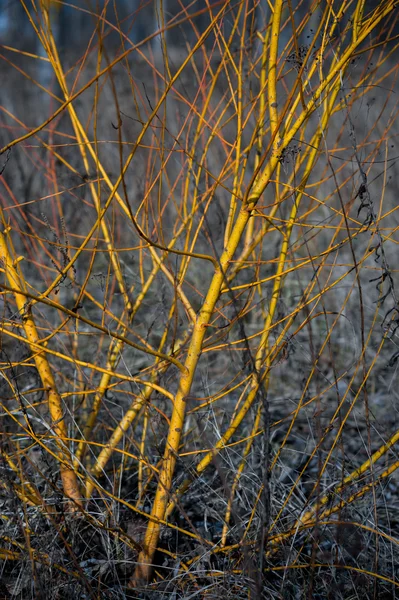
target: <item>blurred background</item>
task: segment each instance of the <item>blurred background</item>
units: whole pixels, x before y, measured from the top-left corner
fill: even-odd
[[[226,4],[226,16],[224,24],[227,28],[233,21],[240,2],[214,2],[208,3],[204,0],[139,0],[118,0],[117,2],[78,0],[72,3],[47,1],[53,26],[56,30],[61,46],[84,45],[92,34],[98,23],[98,16],[101,15],[110,31],[116,26],[135,44],[141,43],[147,38],[153,35],[152,42],[154,47],[158,42],[156,32],[162,29],[163,25],[172,25],[185,20],[178,28],[179,34],[174,30],[172,35],[165,35],[173,45],[191,44],[197,39],[198,33],[203,31],[209,22],[211,13],[216,14]],[[22,43],[27,45],[35,43],[35,36],[25,10],[20,0],[0,0],[0,34],[2,43],[9,43],[18,34]],[[254,2],[254,22],[260,30],[269,12],[267,1]],[[30,8],[31,14],[34,15],[34,10]]]
[[[74,54],[86,46],[99,24],[103,24],[105,37],[110,43],[121,42],[121,33],[126,36],[125,40],[146,47],[146,42],[155,51],[161,47],[161,36],[156,34],[166,28],[165,39],[169,47],[185,48],[192,47],[213,18],[219,13],[218,26],[227,38],[236,18],[243,18],[244,13],[251,15],[246,20],[246,45],[259,49],[259,34],[263,35],[270,18],[270,7],[267,0],[228,1],[222,0],[120,0],[112,2],[108,0],[76,0],[72,2],[41,0],[40,5],[48,7],[50,15],[51,24],[60,52],[65,55]],[[17,44],[19,49],[42,52],[27,11],[37,24],[39,18],[38,14],[39,0],[24,3],[20,0],[0,0],[0,45]],[[285,8],[280,45],[282,51],[292,37],[292,18],[297,29],[298,44],[307,44],[315,31],[326,2],[292,2],[291,15],[288,3]],[[365,16],[378,5],[378,0],[366,0]],[[207,42],[208,47],[215,43],[215,36],[209,35]],[[396,23],[389,23],[394,28]]]

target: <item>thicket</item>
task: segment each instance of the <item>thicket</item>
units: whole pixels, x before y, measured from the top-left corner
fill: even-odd
[[[118,17],[118,2],[80,3],[73,7],[92,32],[79,46],[61,48],[56,33],[57,3],[20,1],[38,43],[25,47],[22,35],[1,48],[0,131],[0,280],[1,518],[0,524],[1,596],[7,598],[395,598],[398,591],[399,481],[397,380],[399,311],[397,266],[398,130],[398,9],[395,0],[297,3],[281,1],[182,2],[172,14],[161,1],[138,6],[122,23]],[[129,36],[139,12],[154,4],[155,34],[135,45]]]

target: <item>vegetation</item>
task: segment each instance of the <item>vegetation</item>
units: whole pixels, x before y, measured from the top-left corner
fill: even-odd
[[[24,16],[38,42],[25,47],[18,37],[2,49],[0,192],[1,320],[1,593],[5,598],[395,598],[398,593],[399,486],[396,444],[399,438],[397,381],[399,310],[397,286],[397,77],[398,73],[397,4],[394,0],[296,3],[290,1],[178,2],[174,9],[155,2],[155,33],[135,45],[129,35],[144,4],[121,20],[117,2],[71,4],[90,32],[77,46],[61,48],[57,32],[57,3],[21,0]]]

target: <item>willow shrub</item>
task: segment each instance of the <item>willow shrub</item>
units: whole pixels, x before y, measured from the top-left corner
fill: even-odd
[[[90,6],[75,7],[90,32],[81,48],[60,48],[55,34],[58,11],[41,2],[25,10],[25,19],[37,38],[38,47],[4,46],[2,60],[1,299],[3,526],[1,549],[8,589],[27,597],[61,597],[70,590],[79,597],[122,597],[128,587],[158,594],[173,589],[182,597],[325,597],[331,593],[339,597],[392,595],[397,584],[397,442],[396,387],[398,308],[395,265],[397,261],[396,84],[398,58],[395,25],[398,14],[393,0],[383,0],[373,8],[360,0],[298,7],[275,0],[270,7],[246,2],[179,5],[173,15],[157,2],[157,32],[135,46],[130,40],[128,22],[118,20],[117,5],[105,4],[97,15]]]

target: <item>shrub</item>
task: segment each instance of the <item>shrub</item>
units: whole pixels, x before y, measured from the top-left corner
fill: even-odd
[[[61,48],[56,13],[43,1],[23,13],[45,53],[16,40],[3,48],[1,207],[2,517],[1,548],[4,593],[19,598],[107,598],[142,597],[261,598],[394,597],[397,584],[398,507],[396,385],[398,311],[396,262],[396,146],[397,8],[392,0],[372,5],[361,1],[305,6],[275,0],[272,8],[244,0],[235,2],[157,4],[155,32],[138,42],[134,24],[144,6],[120,17],[117,4],[105,3],[96,12],[88,2],[74,7],[85,27],[81,45]]]

